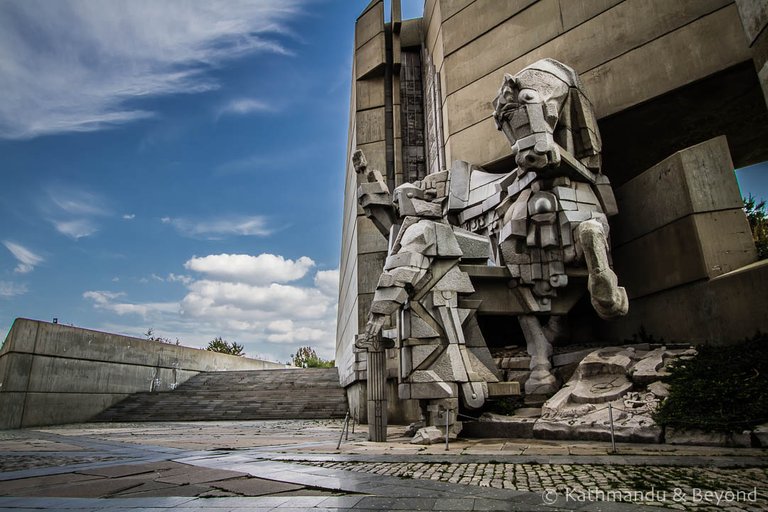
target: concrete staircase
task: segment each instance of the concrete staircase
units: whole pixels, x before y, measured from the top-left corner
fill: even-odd
[[[94,421],[136,422],[147,421],[183,421],[313,419],[337,418],[345,416],[347,408],[345,393],[339,382],[337,368],[324,369],[283,369],[213,372],[203,372],[191,378],[172,391],[151,393],[143,392],[133,394],[95,417]]]

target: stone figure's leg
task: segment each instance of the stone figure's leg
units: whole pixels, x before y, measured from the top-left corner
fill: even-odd
[[[462,428],[462,423],[458,421],[459,405],[459,398],[448,398],[444,399],[435,399],[429,400],[427,407],[427,414],[428,418],[427,425],[438,427],[445,435],[445,426],[448,425],[449,433],[449,438],[455,438],[460,432]]]
[[[552,345],[545,335],[538,317],[534,315],[520,315],[518,319],[526,339],[528,352],[531,357],[530,368],[532,372],[525,385],[525,395],[551,395],[557,391],[557,380],[551,372],[552,365],[550,359],[552,352]]]
[[[542,326],[543,331],[548,341],[553,344],[568,339],[570,330],[569,331],[568,320],[566,315],[551,315],[546,325]]]
[[[617,276],[609,266],[608,253],[609,249],[604,226],[596,219],[581,222],[575,231],[583,252],[589,273],[588,288],[591,298],[591,302],[596,311],[601,318],[608,319],[625,315],[628,310],[628,300],[625,288],[618,286]]]

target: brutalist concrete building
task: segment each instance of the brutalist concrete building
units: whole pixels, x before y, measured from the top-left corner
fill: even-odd
[[[426,0],[422,18],[401,20],[399,0],[392,0],[391,13],[385,13],[383,0],[373,0],[356,21],[347,156],[357,148],[364,150],[370,167],[382,171],[391,190],[402,183],[416,181],[461,159],[492,172],[507,172],[516,166],[506,139],[497,133],[491,104],[505,73],[513,74],[541,58],[553,58],[574,68],[580,75],[595,111],[603,142],[603,171],[613,183],[620,214],[610,220],[614,267],[628,293],[631,306],[628,316],[613,322],[603,322],[587,308],[575,307],[570,316],[574,341],[620,342],[642,333],[687,342],[729,343],[768,329],[768,265],[758,261],[733,169],[768,160],[768,5],[764,0]],[[351,407],[362,421],[365,417],[366,354],[354,350],[354,338],[365,325],[368,311],[386,255],[387,241],[357,206],[357,176],[348,157],[345,192],[336,360]],[[397,399],[397,348],[389,353],[390,421],[410,420],[419,414],[416,405]],[[519,344],[516,331],[495,315],[481,309],[480,325],[489,344]]]

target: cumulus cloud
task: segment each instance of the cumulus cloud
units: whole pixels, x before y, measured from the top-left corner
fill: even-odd
[[[239,282],[253,284],[282,283],[294,281],[303,277],[315,264],[313,260],[307,257],[301,257],[296,260],[287,259],[279,255],[264,253],[257,256],[242,254],[220,254],[193,258],[187,261],[184,265],[186,269],[205,274],[210,278],[233,282]]]
[[[338,268],[333,270],[325,270],[317,272],[314,278],[314,285],[323,293],[334,298],[338,297],[339,276],[339,272]]]
[[[22,284],[18,284],[11,282],[4,281],[0,281],[0,297],[8,298],[24,294],[28,292],[26,285]]]
[[[230,216],[199,220],[182,217],[178,218],[166,217],[161,218],[162,223],[172,225],[180,234],[193,238],[199,238],[211,240],[221,239],[230,236],[266,236],[271,234],[272,230],[268,228],[266,218],[262,216]]]
[[[31,272],[37,266],[44,261],[44,259],[27,248],[19,244],[8,241],[3,241],[3,245],[8,249],[17,260],[19,264],[15,267],[14,272],[23,274]]]
[[[158,2],[154,0],[135,0],[117,3],[82,0],[25,0],[0,2],[0,86],[4,101],[0,102],[0,137],[20,139],[53,133],[93,131],[151,117],[154,112],[128,106],[129,101],[137,98],[176,93],[197,93],[217,88],[218,84],[205,72],[228,60],[259,52],[291,54],[280,41],[289,31],[286,25],[299,14],[302,0],[211,0],[204,2]]]
[[[290,283],[305,276],[315,264],[308,256],[290,260],[278,255],[264,254],[258,256],[222,254],[190,259],[186,265],[188,269],[204,275],[201,279],[170,273],[164,282],[179,282],[185,285],[187,291],[179,301],[155,303],[128,302],[121,292],[89,291],[82,296],[92,302],[95,308],[121,315],[136,315],[152,326],[172,337],[178,337],[184,343],[202,347],[216,335],[244,344],[249,355],[270,354],[283,362],[300,346],[313,346],[323,357],[332,358],[335,344],[338,269],[316,271],[310,285],[302,286]]]
[[[131,220],[135,219],[136,215],[134,214],[123,214],[122,217],[122,219],[127,220]]]

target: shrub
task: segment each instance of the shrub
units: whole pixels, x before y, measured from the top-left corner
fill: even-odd
[[[677,360],[670,365],[670,375],[666,380],[670,385],[670,395],[662,404],[655,416],[656,421],[663,425],[681,428],[697,428],[707,431],[730,432],[743,432],[768,421],[768,334],[758,334],[752,339],[733,346],[700,346],[696,357],[690,360]]]

